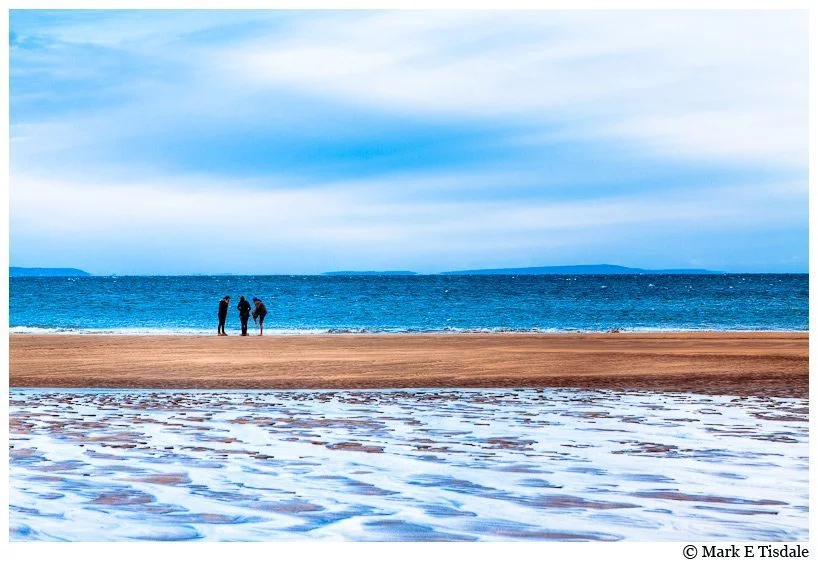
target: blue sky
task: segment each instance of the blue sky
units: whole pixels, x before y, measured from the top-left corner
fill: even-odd
[[[697,268],[749,272],[806,272],[808,260],[808,34],[806,12],[565,12],[187,11],[15,11],[11,11],[10,64],[11,143],[10,256],[12,266],[75,266],[96,274],[311,273],[333,270],[409,269],[424,272],[461,269],[612,262],[642,268]]]

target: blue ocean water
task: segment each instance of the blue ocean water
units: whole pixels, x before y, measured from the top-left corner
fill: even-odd
[[[776,330],[799,331],[808,329],[808,274],[732,274],[724,275],[696,275],[388,276],[195,276],[173,277],[14,277],[10,279],[10,332],[216,333],[218,300],[227,293],[232,296],[227,330],[240,328],[236,307],[239,295],[262,298],[269,312],[264,326],[272,333],[373,332],[570,331],[719,330]]]

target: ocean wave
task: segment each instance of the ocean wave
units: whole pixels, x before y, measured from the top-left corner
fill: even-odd
[[[589,334],[612,333],[670,333],[693,332],[799,332],[808,331],[808,328],[768,328],[726,327],[655,327],[572,328],[523,328],[501,327],[460,328],[456,327],[428,328],[265,328],[265,335],[318,335],[341,334],[522,334]],[[196,328],[167,328],[145,327],[113,328],[78,328],[23,326],[13,326],[9,328],[9,334],[99,335],[165,335],[198,336],[215,335],[212,329]],[[239,330],[233,330],[229,335],[239,335]],[[254,334],[255,328],[251,328],[250,333]]]
[[[9,334],[49,334],[112,335],[207,335],[213,332],[202,329],[188,328],[77,328],[55,327],[19,326],[13,326],[9,328]]]

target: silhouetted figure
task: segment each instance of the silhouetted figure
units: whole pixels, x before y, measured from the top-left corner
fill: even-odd
[[[257,297],[252,298],[255,308],[252,314],[254,321],[258,321],[257,322],[260,328],[259,336],[263,335],[263,325],[264,319],[267,313],[267,310],[264,304]]]
[[[219,302],[218,317],[219,321],[218,330],[218,335],[222,336],[226,336],[225,327],[226,320],[228,311],[228,307],[230,299],[230,296],[226,296]]]
[[[251,307],[250,303],[246,300],[244,296],[240,296],[240,298],[237,309],[239,310],[240,319],[241,323],[241,336],[248,336],[248,323],[250,315]]]

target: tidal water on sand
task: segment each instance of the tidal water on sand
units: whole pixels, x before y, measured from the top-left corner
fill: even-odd
[[[425,541],[496,540],[806,540],[808,536],[808,400],[560,389],[213,392],[47,390],[10,390],[10,534],[12,540],[362,540]]]

